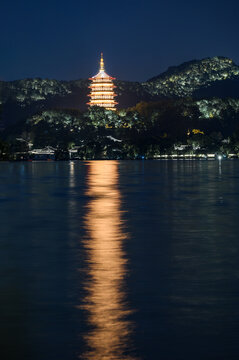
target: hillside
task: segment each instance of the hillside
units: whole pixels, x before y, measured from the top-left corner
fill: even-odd
[[[131,107],[142,101],[156,101],[162,98],[182,98],[186,97],[201,98],[211,98],[215,97],[222,98],[238,98],[239,90],[239,67],[230,59],[223,57],[216,57],[199,60],[190,61],[175,67],[171,67],[165,72],[143,83],[116,80],[116,91],[118,95],[117,100],[119,109]],[[44,110],[55,109],[77,109],[85,112],[86,108],[89,81],[84,79],[72,81],[63,81],[48,79],[35,78],[31,79],[18,80],[10,82],[0,82],[0,102],[2,109],[2,122],[1,127],[5,127],[27,118],[35,114]]]
[[[120,159],[152,158],[156,156],[166,154],[179,154],[183,149],[188,154],[203,154],[212,153],[235,154],[239,157],[239,99],[207,99],[195,100],[187,98],[185,99],[162,99],[156,102],[142,102],[131,108],[114,112],[97,107],[93,107],[84,112],[74,109],[45,110],[7,128],[1,135],[3,142],[0,141],[0,159],[8,158],[16,159],[19,154],[27,156],[29,149],[41,149],[47,147],[53,148],[58,152],[61,159],[68,159],[68,151],[73,149],[76,157],[80,159],[100,159],[104,158],[111,159],[115,158]]]
[[[200,95],[200,90],[209,89],[208,94],[210,97],[219,95],[214,93],[219,85],[228,81],[237,83],[239,80],[239,67],[230,59],[223,57],[214,57],[200,60],[196,60],[184,63],[178,66],[171,67],[165,72],[153,78],[142,84],[147,91],[152,95],[158,95],[168,97],[183,97],[194,96],[195,94]],[[227,96],[227,94],[222,92],[221,96]]]
[[[27,79],[10,82],[0,82],[0,104],[2,107],[3,128],[19,121],[23,120],[32,115],[43,110],[52,109],[59,109],[72,108],[84,111],[88,109],[86,105],[88,98],[89,88],[88,90],[89,81],[87,80],[63,81],[37,78],[35,79]],[[153,98],[144,88],[140,83],[134,82],[120,81],[118,80],[115,82],[117,87],[116,91],[118,95],[117,100],[119,103],[119,108],[125,108],[134,105],[142,100],[150,100]]]

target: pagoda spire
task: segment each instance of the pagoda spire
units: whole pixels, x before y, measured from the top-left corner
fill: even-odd
[[[100,68],[100,71],[104,71],[104,65],[103,52],[101,52]]]

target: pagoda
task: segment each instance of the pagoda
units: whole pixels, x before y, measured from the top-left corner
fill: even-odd
[[[104,66],[103,53],[101,53],[100,68],[99,72],[96,75],[89,79],[91,83],[89,87],[91,90],[90,94],[87,96],[90,96],[90,100],[87,104],[87,105],[92,106],[98,106],[106,108],[104,109],[115,111],[117,102],[113,99],[117,96],[114,91],[115,86],[116,87],[113,83],[114,78],[108,75],[105,71]]]

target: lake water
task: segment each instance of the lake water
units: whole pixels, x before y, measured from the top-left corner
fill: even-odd
[[[117,161],[0,163],[0,345],[1,359],[48,360],[204,360],[230,360],[239,358],[239,160],[213,161]]]

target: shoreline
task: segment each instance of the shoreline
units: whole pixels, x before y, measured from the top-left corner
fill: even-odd
[[[20,159],[4,160],[0,160],[0,163],[4,163],[9,162],[13,163],[16,162],[26,162],[30,163],[35,162],[33,163],[40,162],[48,163],[55,162],[73,162],[100,161],[177,161],[217,161],[238,160],[239,156],[229,157],[217,157],[219,156],[211,157],[203,157],[189,156],[185,157],[181,156],[174,156],[166,155],[168,156],[163,156],[152,158],[146,158],[144,157],[135,159],[123,158],[111,158],[113,159],[105,158],[101,158],[93,159],[95,158],[87,159]]]

